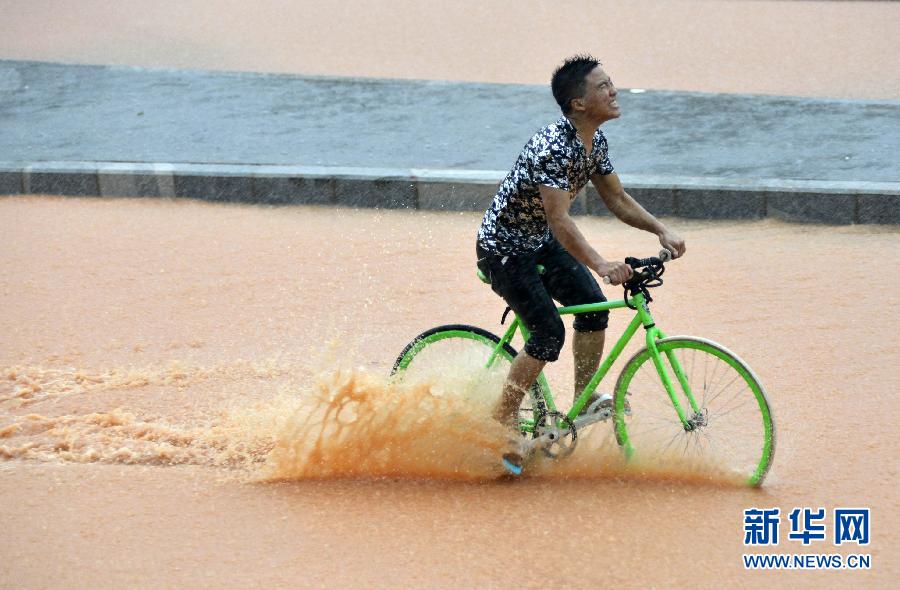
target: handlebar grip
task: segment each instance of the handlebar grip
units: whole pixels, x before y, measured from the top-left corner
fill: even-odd
[[[640,259],[632,257],[626,257],[624,261],[626,264],[630,266],[634,269],[647,266],[655,265],[661,263],[660,259],[653,257],[646,258]]]
[[[672,255],[671,252],[665,249],[661,249],[658,257],[652,257],[640,259],[632,257],[626,257],[624,262],[633,268],[658,265],[672,259]]]
[[[672,260],[672,253],[666,249],[661,249],[659,253],[658,257],[652,257],[641,259],[630,257],[626,257],[624,260],[625,263],[635,269],[647,266],[655,265]],[[604,284],[609,285],[611,284],[611,280],[607,275],[602,278]]]

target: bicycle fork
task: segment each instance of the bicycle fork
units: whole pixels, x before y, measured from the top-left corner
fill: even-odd
[[[646,344],[657,373],[676,412],[681,423],[686,431],[695,430],[698,426],[705,425],[705,421],[701,419],[703,415],[689,384],[684,369],[672,350],[668,350],[662,355],[657,346],[657,341],[666,337],[664,333],[656,326],[646,301],[642,294],[636,294],[632,301],[636,309],[646,331]],[[680,401],[670,373],[670,369],[680,387],[681,392],[688,401],[693,416],[688,417]]]
[[[673,351],[669,350],[661,354],[656,344],[657,340],[666,337],[656,327],[650,327],[647,332],[647,346],[657,373],[686,432],[691,431],[700,426],[705,426],[705,418],[690,387],[684,369]],[[679,399],[675,382],[680,386],[680,391],[689,404],[692,415],[688,417]],[[670,371],[676,376],[673,381]]]

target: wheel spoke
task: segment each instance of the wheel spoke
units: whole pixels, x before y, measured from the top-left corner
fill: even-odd
[[[658,341],[657,346],[663,358],[670,356],[680,367],[688,388],[699,402],[700,413],[695,413],[691,406],[682,404],[692,429],[684,430],[648,352],[644,350],[633,358],[623,370],[626,376],[620,383],[615,395],[620,396],[626,391],[637,392],[631,398],[632,416],[615,416],[618,442],[628,445],[643,457],[658,455],[662,457],[674,452],[687,459],[709,462],[709,466],[739,472],[748,479],[760,473],[763,478],[773,457],[774,439],[766,436],[774,432],[764,392],[741,361],[717,345],[703,340],[687,338],[673,338]]]
[[[672,445],[677,439],[678,435],[683,433],[676,432],[669,441],[666,445],[661,451],[660,454],[665,454],[665,453]]]
[[[735,374],[735,375],[731,382],[727,385],[712,398],[709,401],[710,404],[729,388],[736,382],[741,378],[740,374]],[[704,404],[704,406],[706,405],[708,404]]]
[[[750,397],[748,397],[741,402],[741,403],[734,407],[726,411],[716,413],[715,416],[718,419],[730,414],[736,411],[747,404],[754,400]]]

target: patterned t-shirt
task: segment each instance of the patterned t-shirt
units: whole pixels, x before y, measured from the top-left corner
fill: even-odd
[[[537,132],[524,147],[512,169],[501,183],[491,205],[486,212],[478,232],[478,244],[489,252],[502,255],[512,255],[533,252],[552,239],[539,190],[541,185],[569,191],[573,199],[595,173],[606,175],[615,171],[608,157],[608,146],[604,134],[598,129],[594,135],[591,152],[588,156],[574,126],[564,115],[558,120]]]

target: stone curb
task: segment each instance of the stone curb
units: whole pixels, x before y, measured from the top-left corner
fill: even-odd
[[[0,163],[0,194],[47,194],[75,196],[188,198],[220,202],[237,202],[278,205],[313,204],[373,208],[408,208],[434,210],[479,211],[486,209],[506,171],[410,169],[168,163],[73,162]],[[850,182],[762,179],[703,178],[669,176],[621,175],[627,191],[655,215],[703,219],[756,219],[771,217],[790,221],[835,224],[900,224],[900,182]],[[573,207],[574,214],[610,215],[592,186],[579,194]]]

